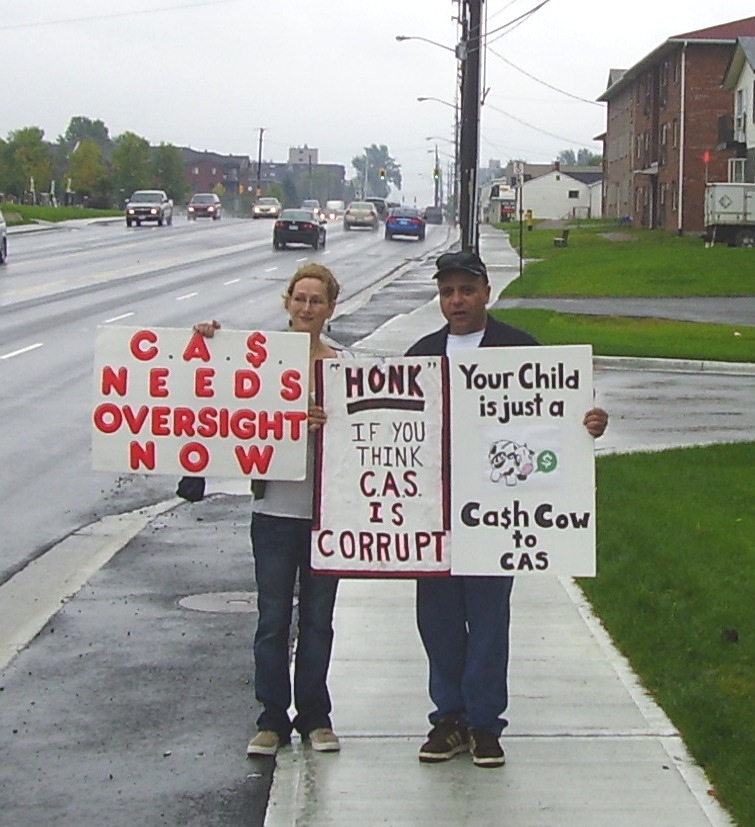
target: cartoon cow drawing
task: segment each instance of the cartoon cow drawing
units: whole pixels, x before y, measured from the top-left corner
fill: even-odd
[[[490,477],[493,482],[504,481],[507,486],[515,486],[518,481],[524,481],[536,469],[533,462],[534,452],[525,444],[519,444],[510,440],[495,440],[489,450],[488,457],[491,469]]]

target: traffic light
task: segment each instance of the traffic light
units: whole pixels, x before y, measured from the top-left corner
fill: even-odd
[[[386,172],[385,168],[380,168],[379,171],[379,176],[381,181],[384,181],[386,177]]]
[[[440,167],[436,166],[433,171],[433,175],[434,179],[438,180],[440,178],[441,172]]]

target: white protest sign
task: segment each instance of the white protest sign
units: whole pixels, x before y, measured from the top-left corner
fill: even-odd
[[[218,330],[211,339],[186,329],[103,326],[98,329],[94,362],[93,468],[124,472],[298,480],[305,477],[308,403],[309,337],[304,333]]]
[[[449,356],[449,375],[451,391],[452,549],[452,573],[477,575],[532,574],[595,576],[594,443],[581,421],[593,404],[591,347],[581,346],[461,349]]]
[[[448,458],[443,451],[442,412],[442,384],[443,360],[439,357],[402,357],[386,359],[335,359],[319,362],[317,387],[328,418],[322,430],[315,490],[315,519],[312,547],[312,567],[317,570],[350,575],[416,576],[448,573],[449,566],[448,545],[448,501],[441,495],[448,490]]]

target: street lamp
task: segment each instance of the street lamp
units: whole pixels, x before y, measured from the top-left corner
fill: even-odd
[[[398,35],[394,38],[400,42],[412,40],[425,42],[443,49],[450,52],[454,53],[458,60],[465,60],[467,53],[467,43],[463,41],[453,48],[434,40],[421,36],[412,36]]]
[[[454,145],[454,170],[452,186],[452,222],[455,227],[460,214],[459,207],[459,189],[460,167],[460,133],[459,110],[458,102],[453,103],[436,97],[430,97],[422,96],[417,98],[418,102],[430,101],[434,101],[454,109],[454,142],[448,141]],[[465,226],[462,221],[462,228]],[[425,140],[431,140],[430,137]]]

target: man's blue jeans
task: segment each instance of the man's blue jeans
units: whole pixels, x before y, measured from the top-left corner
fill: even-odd
[[[458,716],[468,727],[484,729],[499,735],[508,722],[502,716],[508,704],[508,689],[507,680],[509,652],[510,600],[513,578],[485,576],[449,576],[418,579],[416,608],[418,628],[429,660],[429,694],[436,707],[429,717],[432,726],[446,715]]]
[[[330,713],[332,708],[327,682],[333,637],[332,622],[338,579],[332,576],[312,574],[310,566],[311,520],[288,518],[255,513],[252,517],[251,535],[258,592],[258,623],[254,643],[255,673],[255,695],[263,709],[257,721],[258,729],[276,731],[285,744],[294,728],[304,736],[317,727],[331,727]],[[294,658],[294,700],[297,713],[292,723],[287,711],[291,703],[291,686],[289,668],[289,638],[297,572],[299,577],[298,610],[298,634]]]

